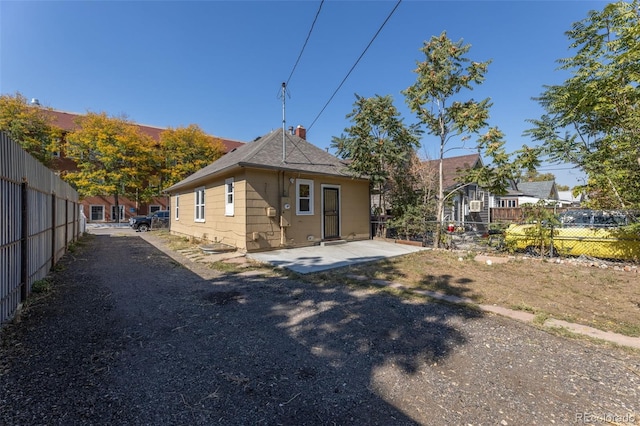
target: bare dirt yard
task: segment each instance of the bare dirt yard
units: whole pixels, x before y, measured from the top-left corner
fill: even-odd
[[[585,325],[634,337],[640,337],[640,269],[637,264],[612,263],[593,259],[544,260],[525,256],[505,256],[491,261],[491,257],[483,256],[477,262],[475,253],[440,251],[425,251],[419,253],[379,262],[373,268],[370,264],[350,267],[350,275],[364,275],[372,279],[385,280],[403,284],[408,289],[429,290],[471,299],[477,303],[501,306],[533,313],[542,321],[549,318],[553,318]],[[323,275],[327,277],[342,275],[344,270]]]
[[[640,424],[640,354],[636,351],[597,342],[571,338],[468,307],[448,305],[348,278],[348,274],[366,274],[490,302],[494,297],[508,305],[556,316],[551,308],[555,302],[563,314],[574,313],[572,298],[560,298],[561,289],[551,285],[559,280],[608,285],[611,310],[623,303],[617,297],[625,283],[637,286],[637,273],[607,270],[608,278],[592,267],[547,264],[530,260],[488,265],[455,254],[427,252],[385,262],[303,277],[251,263],[205,262],[188,260],[189,244],[154,232],[87,236],[68,254],[23,310],[20,320],[3,328],[0,349],[0,424],[15,425],[212,425],[464,425]],[[577,300],[603,297],[585,284],[573,295]],[[540,280],[555,291],[542,298],[524,297],[537,292]],[[605,308],[574,315],[591,323]],[[637,313],[620,318],[632,331]]]

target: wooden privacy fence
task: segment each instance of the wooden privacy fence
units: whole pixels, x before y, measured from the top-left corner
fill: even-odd
[[[76,240],[83,231],[84,222],[80,216],[78,194],[72,187],[63,181],[53,172],[27,153],[4,132],[0,132],[0,322],[5,322],[14,316],[20,304],[25,301],[31,291],[32,284],[45,277],[56,263],[66,252],[70,243]]]

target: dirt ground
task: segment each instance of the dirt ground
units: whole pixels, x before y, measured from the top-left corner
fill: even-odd
[[[640,424],[640,355],[634,351],[554,335],[527,324],[465,308],[397,295],[352,283],[339,273],[303,278],[266,268],[192,262],[154,233],[143,235],[91,235],[61,262],[52,277],[49,290],[35,296],[16,323],[3,328],[0,352],[0,424],[17,425],[151,424],[296,425],[448,425],[452,424],[493,425],[601,423],[608,424]],[[466,297],[477,296],[480,291],[470,286],[485,278],[458,258],[468,273],[434,270],[422,278],[426,285],[467,285]],[[383,274],[401,275],[397,263],[368,269]]]
[[[367,265],[351,267],[351,273],[401,283],[408,288],[437,291],[471,299],[475,302],[531,312],[541,319],[553,318],[585,325],[634,337],[640,336],[640,269],[637,264],[614,263],[595,259],[542,259],[523,256],[503,256],[487,263],[492,257],[483,256],[477,262],[475,253],[440,251],[427,251],[377,263],[375,269]]]

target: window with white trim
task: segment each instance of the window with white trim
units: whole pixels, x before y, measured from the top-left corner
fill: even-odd
[[[517,200],[515,199],[500,199],[499,204],[501,208],[516,208],[517,206]]]
[[[313,184],[313,180],[301,179],[296,179],[296,215],[314,215],[314,208],[313,201],[314,197]]]
[[[162,208],[162,206],[158,205],[150,205],[149,208],[149,213],[151,214],[157,212],[155,211],[160,211]]]
[[[234,178],[229,178],[225,180],[225,216],[234,216]]]
[[[118,205],[120,214],[119,217],[119,222],[123,221],[125,216],[124,215],[125,210],[123,205]],[[116,207],[117,206],[113,205],[111,207],[111,219],[112,221],[116,221]]]
[[[201,187],[196,189],[194,194],[195,200],[195,222],[205,222],[205,187]]]
[[[105,219],[104,205],[91,205],[90,208],[90,221],[104,221]]]
[[[179,220],[179,195],[176,195],[175,200],[175,204],[174,208],[175,212],[175,220]]]

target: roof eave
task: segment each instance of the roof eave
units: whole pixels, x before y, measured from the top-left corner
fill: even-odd
[[[305,170],[297,168],[291,168],[283,166],[278,166],[259,164],[247,162],[241,162],[234,165],[218,170],[212,172],[190,181],[182,183],[180,182],[164,190],[163,192],[171,194],[185,188],[191,188],[203,183],[215,177],[229,172],[235,169],[246,168],[251,168],[278,171],[285,171],[293,173],[331,176],[339,178],[348,178],[356,180],[368,181],[368,177],[360,177],[347,174],[333,173],[328,173],[320,171]]]
[[[187,181],[184,180],[175,184],[168,188],[162,191],[170,194],[176,192],[181,189],[186,188],[190,188],[196,186],[205,182],[212,178],[230,171],[241,166],[235,164],[230,166],[220,169],[204,175],[195,179]]]

